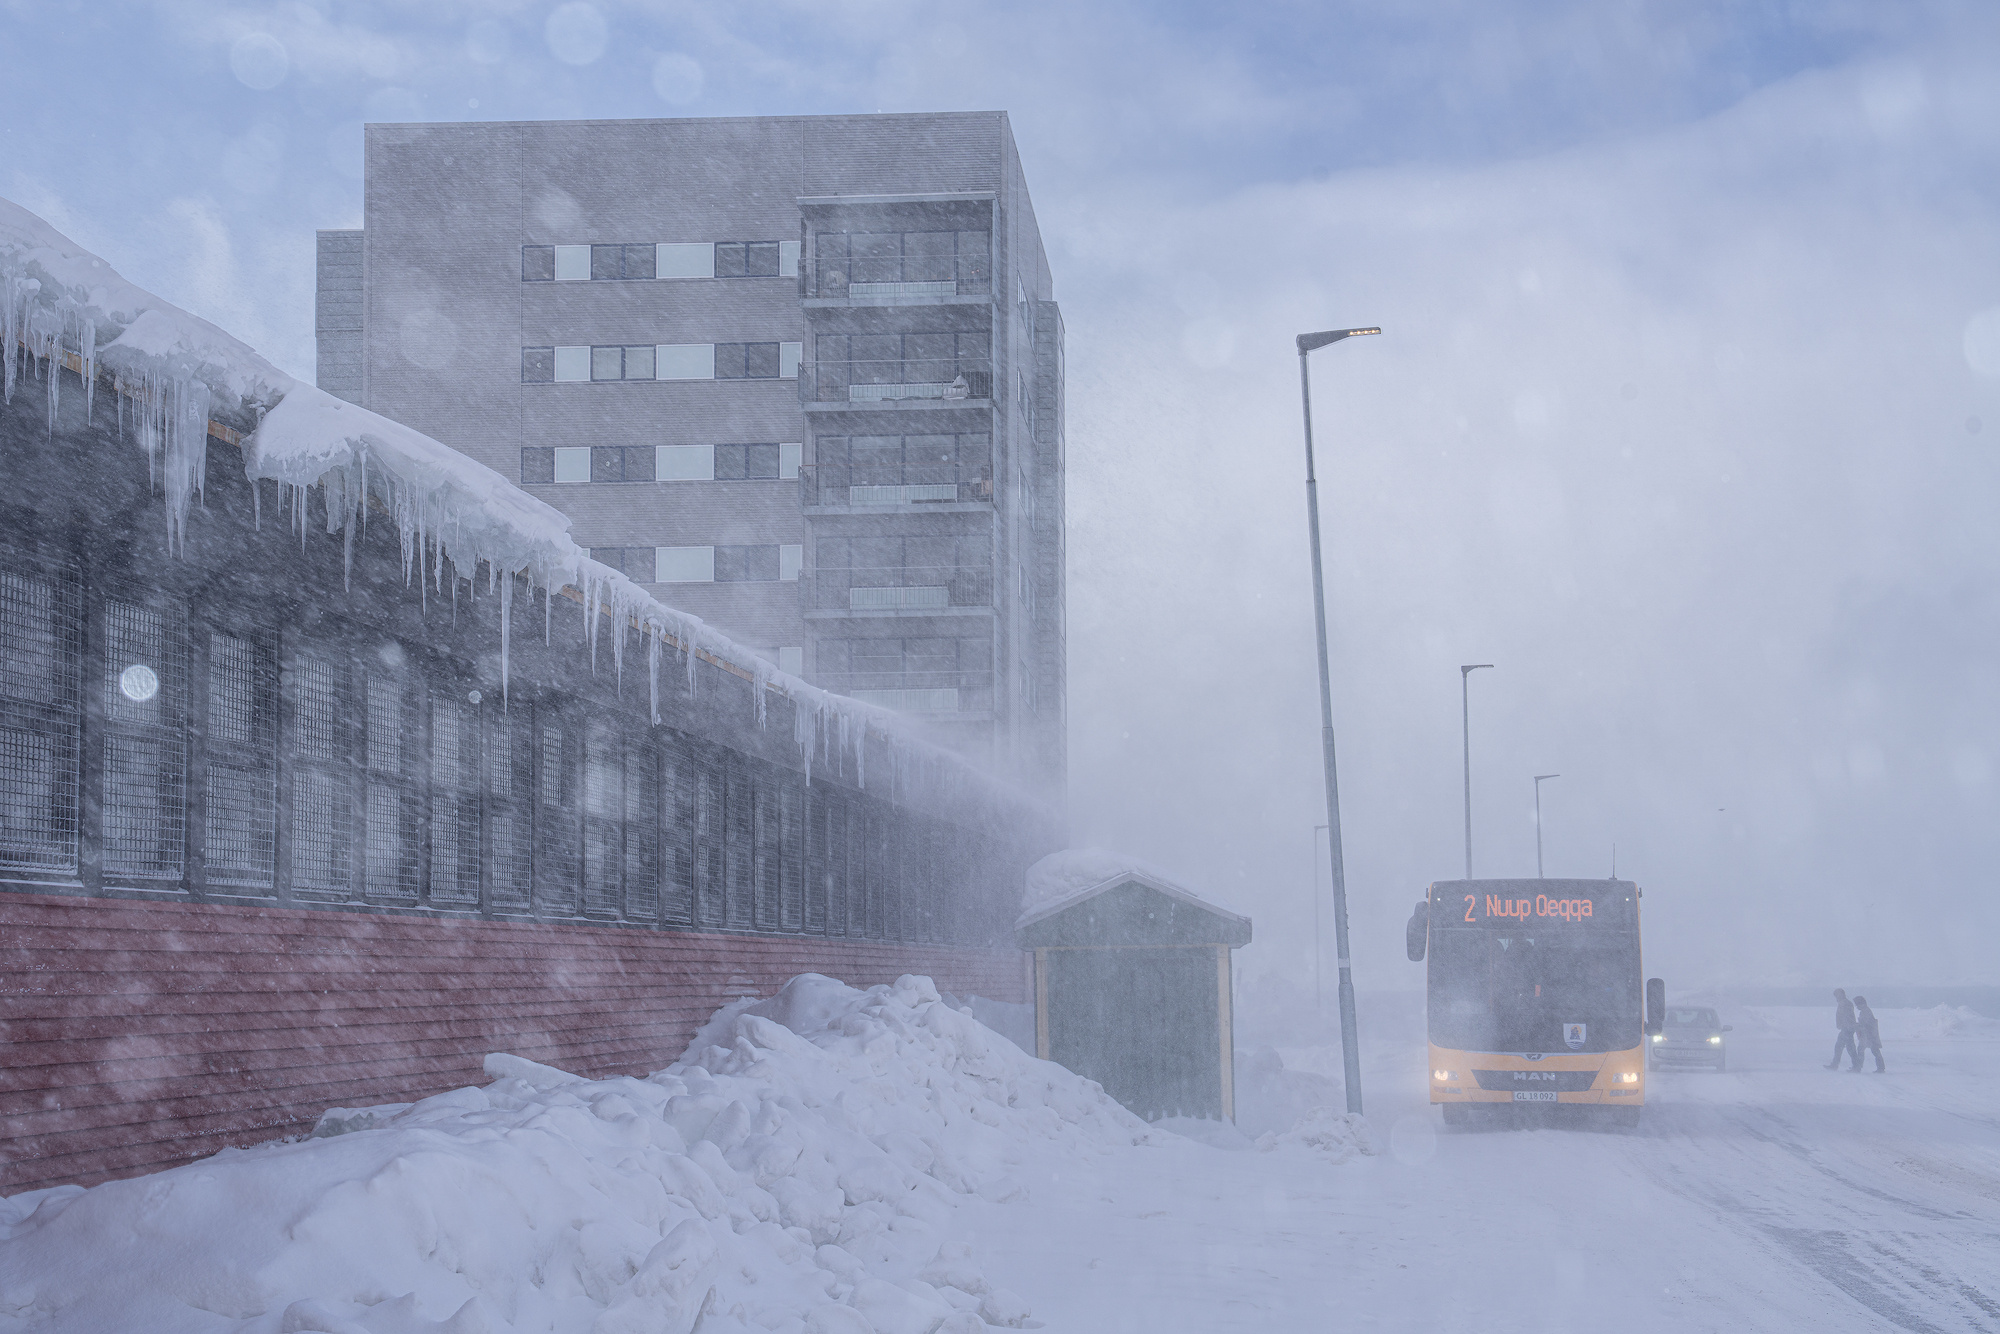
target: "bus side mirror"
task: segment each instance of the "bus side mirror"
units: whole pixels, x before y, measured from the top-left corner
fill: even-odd
[[[1662,1032],[1666,1003],[1665,985],[1663,979],[1653,978],[1646,981],[1646,1012],[1645,1031],[1650,1035]]]
[[[1406,951],[1410,961],[1417,962],[1425,959],[1429,918],[1429,903],[1427,899],[1417,904],[1406,926]]]

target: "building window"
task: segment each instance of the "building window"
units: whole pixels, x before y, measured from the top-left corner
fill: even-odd
[[[802,459],[802,443],[780,443],[779,448],[779,478],[785,480],[796,480],[799,475]]]
[[[522,246],[522,278],[524,282],[551,281],[555,278],[555,255],[553,246],[541,245]]]
[[[972,433],[875,436],[822,436],[815,439],[816,464],[810,484],[815,495],[807,503],[842,505],[906,505],[992,500],[990,436],[982,432]]]
[[[779,268],[779,276],[797,277],[802,246],[800,241],[792,240],[779,242],[780,251]]]
[[[780,671],[797,676],[803,674],[803,646],[788,646],[777,649],[777,664]]]
[[[802,544],[781,544],[778,548],[778,580],[783,581],[797,581],[802,565]]]
[[[555,447],[553,451],[553,480],[557,483],[582,483],[591,481],[591,450],[587,447]]]
[[[765,343],[725,343],[715,345],[714,376],[718,379],[778,379],[779,364],[778,343]]]
[[[714,475],[717,480],[776,479],[779,475],[781,448],[777,443],[765,444],[724,444],[714,446]]]
[[[278,675],[273,647],[264,640],[211,630],[208,636],[207,672],[208,704],[206,739],[205,867],[209,888],[229,887],[267,895],[273,890],[275,867],[277,694]]]
[[[595,346],[591,347],[590,378],[595,381],[622,380],[655,380],[655,348],[651,345],[637,346]]]
[[[802,342],[780,342],[779,347],[779,360],[778,379],[797,379],[802,358]]]
[[[716,475],[716,447],[711,445],[672,445],[654,447],[656,479],[663,482],[672,481],[713,480]]]
[[[290,783],[289,875],[293,894],[318,899],[344,900],[351,895],[353,838],[350,721],[352,714],[348,665],[343,654],[314,650],[299,653],[291,662],[289,771]]]
[[[476,906],[479,900],[480,864],[480,782],[478,710],[461,687],[448,686],[430,691],[429,900],[438,906]]]
[[[692,546],[688,547],[659,547],[655,549],[655,583],[714,582],[717,577],[717,548],[710,546]]]
[[[553,349],[553,377],[556,382],[584,382],[592,379],[592,349],[587,346],[558,346]]]
[[[522,382],[527,383],[545,383],[554,381],[554,347],[524,347],[522,351]]]
[[[766,545],[732,545],[714,547],[713,579],[717,582],[773,582],[778,580],[780,575],[779,547]]]
[[[103,620],[105,727],[103,758],[103,863],[106,877],[178,881],[183,873],[185,840],[187,660],[185,631],[179,617],[164,609],[109,599],[102,604]]]
[[[717,346],[713,344],[686,344],[682,345],[659,345],[656,350],[656,373],[659,380],[717,379]]]
[[[815,235],[817,283],[814,295],[828,297],[986,295],[990,286],[990,234],[986,231],[925,231],[861,233],[822,232]]]
[[[734,277],[763,277],[780,276],[780,258],[778,241],[764,242],[725,242],[714,245],[714,276],[719,278]]]
[[[82,705],[80,670],[84,652],[80,584],[72,573],[0,573],[0,867],[72,874],[77,866],[78,790]]]
[[[656,272],[656,251],[653,245],[639,245],[606,244],[590,246],[590,277],[593,281],[647,279],[654,279]]]
[[[555,245],[554,249],[554,277],[556,281],[588,281],[591,276],[591,247],[587,245]]]
[[[661,243],[656,246],[656,272],[658,278],[711,278],[715,276],[715,247],[713,243],[697,242],[693,243]]]
[[[899,398],[991,398],[991,337],[983,331],[938,331],[896,334],[820,335],[816,340],[814,401],[875,401]]]

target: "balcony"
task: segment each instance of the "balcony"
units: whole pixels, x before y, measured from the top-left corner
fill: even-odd
[[[899,712],[936,719],[975,719],[990,716],[993,708],[992,673],[988,671],[935,671],[909,670],[840,672],[827,675],[824,684],[831,691]]]
[[[912,400],[935,400],[947,403],[979,401],[983,403],[991,400],[992,378],[988,364],[925,359],[821,362],[800,371],[801,400],[808,403],[845,403],[868,404]]]
[[[891,467],[807,465],[800,467],[801,504],[808,509],[892,508],[919,511],[957,505],[991,505],[994,487],[986,463],[981,464]]]
[[[808,286],[808,297],[835,300],[932,300],[991,296],[991,236],[987,230],[889,230],[877,232],[818,231],[814,237],[813,264]]]
[[[900,566],[856,568],[822,568],[800,575],[802,603],[808,616],[878,616],[951,614],[965,612],[991,612],[993,579],[991,569],[941,566]]]

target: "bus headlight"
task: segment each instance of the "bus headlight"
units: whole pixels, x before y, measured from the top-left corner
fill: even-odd
[[[1659,1043],[1665,1041],[1665,1035],[1662,1033],[1657,1033],[1652,1035],[1651,1040],[1655,1043]]]
[[[1715,1045],[1721,1044],[1723,1038],[1719,1035],[1710,1035],[1707,1040],[1710,1044]]]
[[[1637,1083],[1640,1077],[1637,1072],[1615,1072],[1612,1077],[1612,1083],[1629,1084]]]
[[[1432,1071],[1434,1080],[1442,1082],[1452,1080],[1454,1076],[1452,1071],[1440,1069]]]

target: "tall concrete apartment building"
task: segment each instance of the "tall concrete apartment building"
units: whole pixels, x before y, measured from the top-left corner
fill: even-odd
[[[318,233],[318,374],[321,387],[428,433],[516,480],[572,517],[576,538],[654,592],[822,686],[925,718],[945,741],[1055,795],[1066,773],[1063,328],[1046,257],[1006,114],[938,114],[367,126],[363,229]]]

